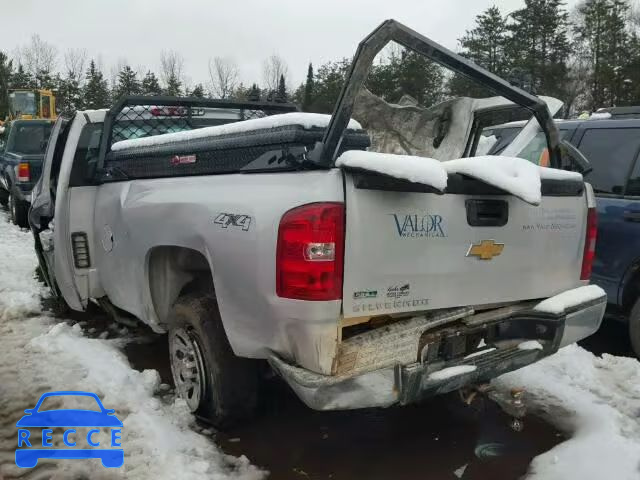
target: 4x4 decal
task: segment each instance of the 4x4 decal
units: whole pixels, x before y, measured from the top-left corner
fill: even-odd
[[[230,226],[242,228],[243,231],[248,231],[251,225],[252,219],[249,215],[239,214],[224,213],[220,213],[214,220],[214,224],[222,225],[221,226],[226,229]]]

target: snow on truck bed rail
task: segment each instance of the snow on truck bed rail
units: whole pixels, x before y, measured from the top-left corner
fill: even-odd
[[[138,148],[154,146],[231,134],[244,133],[256,130],[270,129],[288,126],[298,126],[306,129],[317,128],[327,128],[331,119],[331,115],[312,113],[294,112],[290,113],[274,115],[256,119],[247,120],[215,126],[134,139],[126,140],[114,143],[111,148],[112,152],[132,148]],[[354,120],[349,120],[348,129],[362,129],[361,124]]]
[[[359,168],[367,170],[416,183],[428,185],[443,191],[447,185],[447,174],[440,161],[429,158],[401,155],[396,155],[364,151],[352,150],[342,154],[335,163],[337,167]]]
[[[541,201],[541,180],[582,180],[582,174],[552,168],[540,167],[522,158],[499,156],[483,156],[441,161],[430,158],[361,151],[347,151],[340,156],[336,162],[337,167],[364,169],[400,179],[431,186],[442,191],[447,187],[448,174],[461,174],[474,178],[501,189],[533,205],[538,205]]]

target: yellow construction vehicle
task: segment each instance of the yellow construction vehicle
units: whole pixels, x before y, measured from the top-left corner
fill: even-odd
[[[53,91],[44,89],[11,89],[9,92],[9,120],[16,120],[45,119],[54,120],[57,118],[56,111],[56,100]]]

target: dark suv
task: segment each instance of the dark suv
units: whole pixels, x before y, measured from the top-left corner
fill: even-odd
[[[593,170],[584,177],[593,187],[597,197],[598,231],[596,256],[591,281],[607,291],[610,313],[617,313],[629,323],[631,342],[636,355],[640,356],[640,109],[627,107],[603,112],[588,120],[557,121],[562,137],[577,147],[590,162]],[[519,121],[485,130],[484,135],[497,137],[490,154],[499,154],[513,139],[522,127]],[[542,153],[545,147],[544,138],[532,140],[520,155],[535,163],[541,163]]]

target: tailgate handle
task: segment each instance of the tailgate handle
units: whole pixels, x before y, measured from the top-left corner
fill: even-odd
[[[467,221],[470,226],[487,227],[501,227],[507,224],[508,220],[508,203],[504,200],[470,199],[465,201],[467,216]]]

